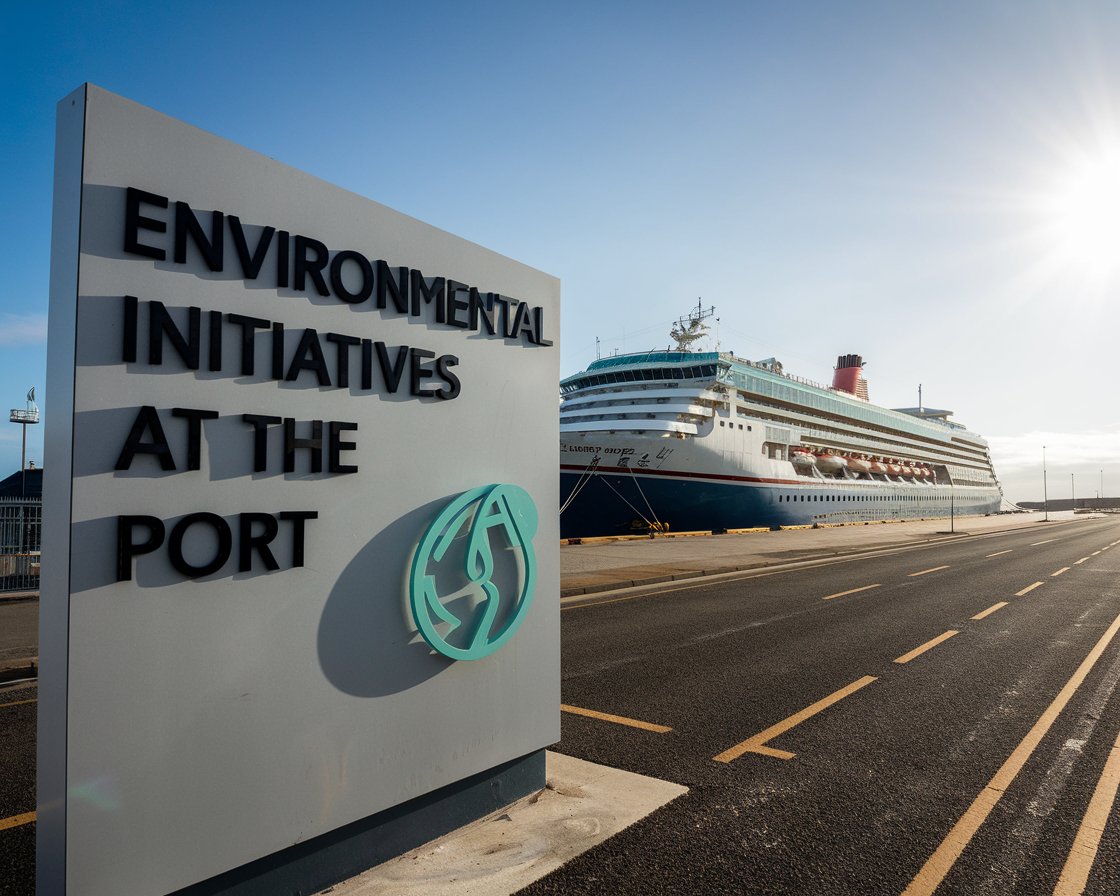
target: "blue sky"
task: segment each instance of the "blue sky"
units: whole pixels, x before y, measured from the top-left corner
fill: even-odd
[[[1083,198],[1109,194],[1111,164],[1120,167],[1120,3],[1013,2],[589,3],[197,3],[172,5],[92,2],[20,5],[5,15],[6,70],[0,159],[10,176],[0,221],[7,277],[0,298],[0,404],[18,408],[33,384],[46,414],[45,349],[55,102],[87,80],[562,278],[562,373],[574,373],[602,352],[639,350],[667,344],[670,324],[701,300],[718,308],[720,347],[752,359],[777,356],[790,372],[828,382],[838,353],[862,353],[873,400],[892,406],[914,405],[921,381],[927,405],[954,409],[959,420],[990,438],[998,471],[1012,500],[1041,497],[1041,445],[1047,445],[1052,495],[1067,496],[1071,472],[1094,495],[1103,469],[1107,492],[1120,495],[1120,414],[1115,337],[1120,330],[1120,187],[1112,215]],[[19,469],[19,426],[0,427],[0,474]],[[41,426],[29,433],[29,459],[42,459]]]

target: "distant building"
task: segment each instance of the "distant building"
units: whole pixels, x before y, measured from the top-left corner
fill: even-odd
[[[42,468],[30,467],[25,472],[18,471],[0,481],[0,498],[16,498],[21,497],[42,498]]]
[[[1018,506],[1026,510],[1040,511],[1046,509],[1053,511],[1108,509],[1120,508],[1120,498],[1116,497],[1077,497],[1075,505],[1073,499],[1051,499],[1047,502],[1039,501],[1018,501]]]

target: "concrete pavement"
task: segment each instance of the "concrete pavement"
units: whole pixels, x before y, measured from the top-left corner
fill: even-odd
[[[524,798],[488,816],[321,892],[320,896],[406,896],[423,892],[426,896],[505,896],[521,889],[689,791],[680,785],[604,766],[549,751],[547,755],[547,784],[544,790]]]

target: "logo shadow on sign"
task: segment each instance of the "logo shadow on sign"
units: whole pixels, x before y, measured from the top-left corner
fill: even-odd
[[[317,639],[320,666],[329,681],[342,692],[361,697],[381,697],[408,690],[454,666],[455,662],[434,652],[410,623],[407,589],[408,561],[415,547],[416,538],[447,501],[443,499],[424,505],[392,522],[363,547],[341,573],[326,602],[320,620]]]

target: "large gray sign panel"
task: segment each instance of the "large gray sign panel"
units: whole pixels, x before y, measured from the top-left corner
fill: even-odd
[[[559,282],[552,277],[90,85],[59,105],[51,291],[41,652],[39,871],[41,891],[88,896],[169,893],[542,748],[559,739],[558,366]]]

